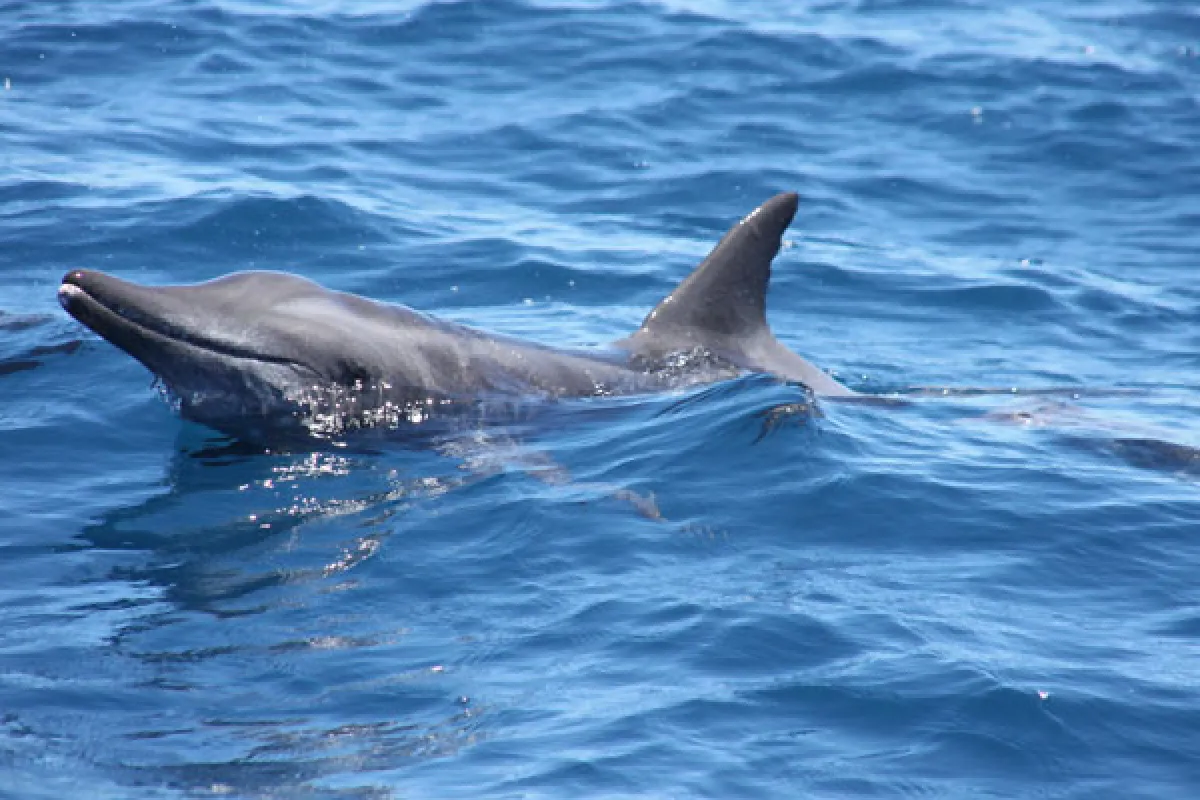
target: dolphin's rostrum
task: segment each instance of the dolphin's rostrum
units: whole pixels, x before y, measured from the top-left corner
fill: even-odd
[[[183,416],[236,435],[268,426],[337,422],[334,426],[419,423],[444,411],[493,400],[546,399],[640,393],[725,379],[747,371],[768,373],[803,384],[819,395],[847,397],[855,393],[779,343],[766,324],[765,307],[771,264],[798,206],[795,193],[778,194],[735,225],[697,268],[647,316],[640,329],[605,352],[567,351],[483,332],[397,306],[323,288],[305,278],[274,272],[244,272],[189,286],[142,286],[94,271],[71,271],[57,292],[62,306],[74,317],[148,367],[177,398]]]

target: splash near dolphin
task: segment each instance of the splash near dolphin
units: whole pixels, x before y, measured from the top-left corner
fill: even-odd
[[[66,312],[147,367],[172,394],[183,417],[235,435],[278,428],[307,427],[315,432],[356,427],[413,425],[479,404],[636,394],[714,382],[748,372],[767,373],[802,384],[821,396],[848,397],[856,394],[783,345],[773,335],[766,322],[766,298],[772,261],[797,210],[796,194],[778,194],[734,225],[704,261],[648,314],[640,328],[605,351],[570,351],[484,332],[398,306],[327,289],[299,276],[270,272],[242,272],[187,286],[143,286],[90,270],[68,272],[57,293]]]

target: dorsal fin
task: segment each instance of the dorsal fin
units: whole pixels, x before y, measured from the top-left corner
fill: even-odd
[[[799,197],[794,193],[783,193],[773,197],[733,226],[700,265],[651,311],[631,340],[640,343],[654,342],[660,346],[681,346],[708,345],[726,341],[731,337],[748,337],[766,331],[766,297],[772,261],[780,249],[783,234],[795,215]]]

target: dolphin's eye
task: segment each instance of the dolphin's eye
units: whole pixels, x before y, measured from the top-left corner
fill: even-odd
[[[369,370],[361,364],[344,360],[338,362],[334,375],[334,381],[341,385],[351,387],[368,387],[372,382],[372,376]]]

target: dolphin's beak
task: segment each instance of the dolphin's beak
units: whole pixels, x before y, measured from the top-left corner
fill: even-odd
[[[187,354],[194,359],[203,356],[289,364],[289,359],[271,355],[235,338],[222,329],[224,310],[220,303],[206,296],[200,286],[143,286],[95,271],[75,270],[65,275],[58,291],[59,302],[68,313],[108,341],[135,357],[153,371],[158,372],[164,359]]]
[[[140,286],[97,272],[82,270],[75,270],[65,275],[57,293],[60,304],[73,317],[110,342],[154,369],[153,365],[147,360],[153,350],[160,350],[181,338],[172,334],[171,327],[166,321],[169,317],[169,309],[165,308],[161,298],[153,297],[154,289]]]

